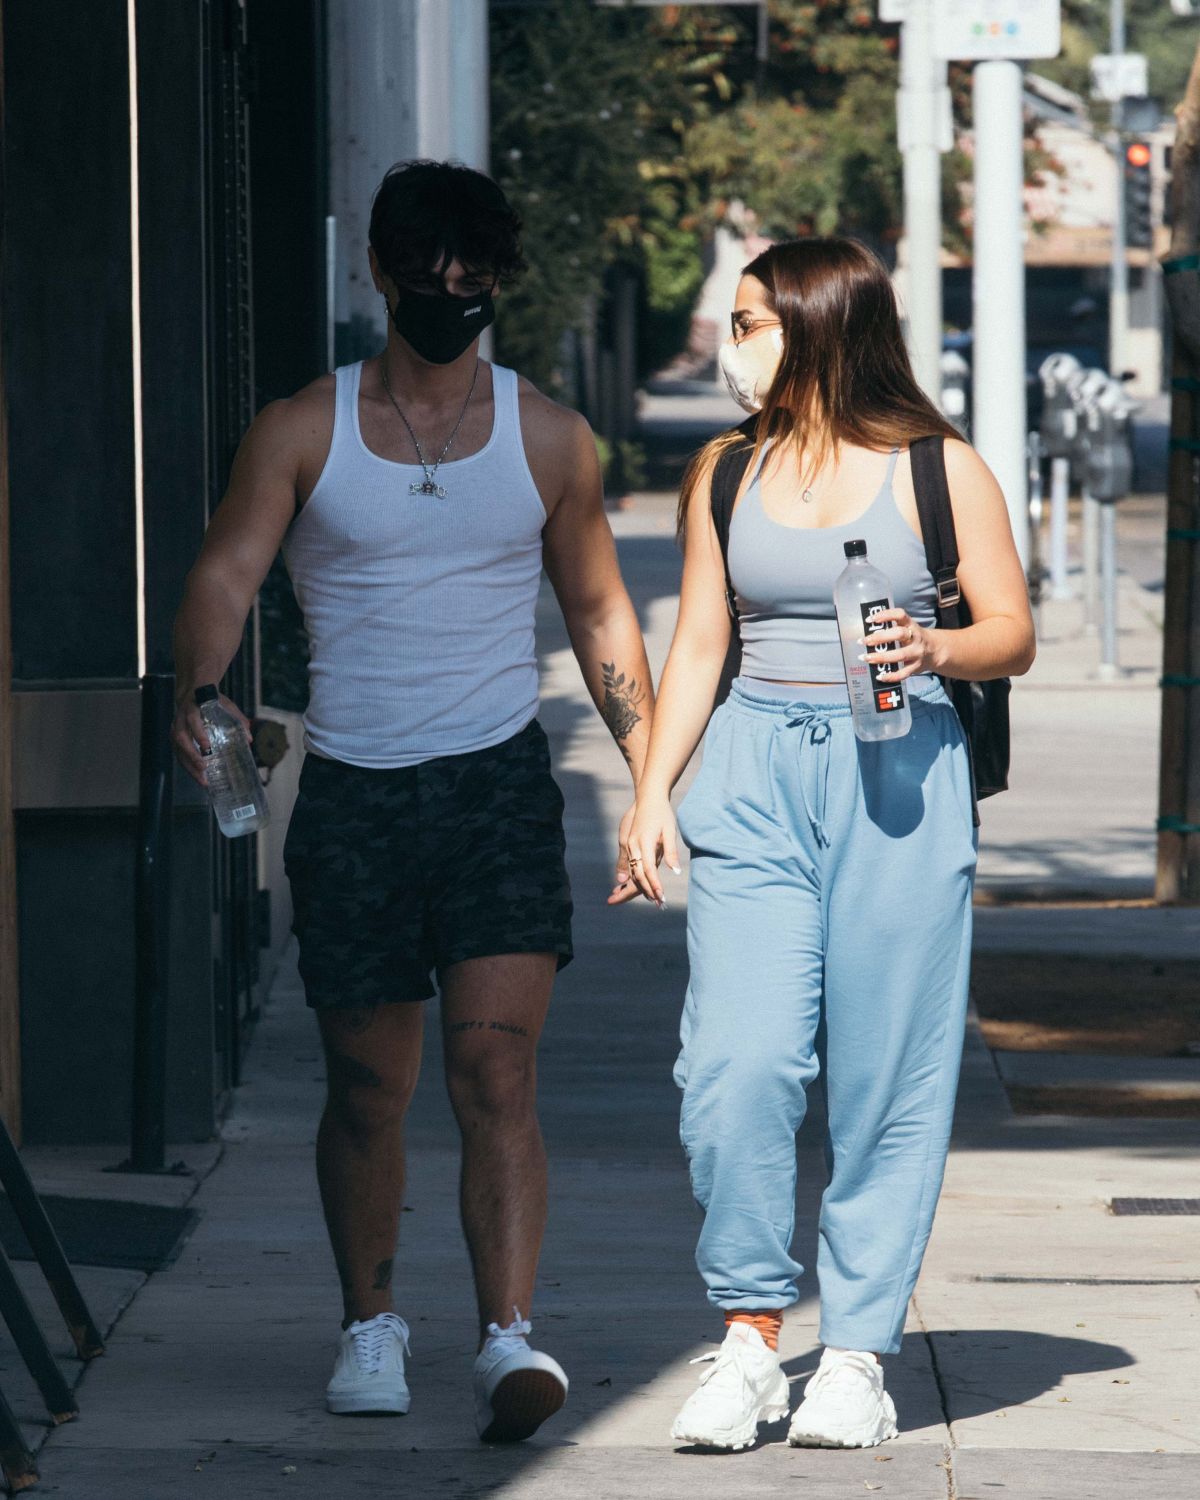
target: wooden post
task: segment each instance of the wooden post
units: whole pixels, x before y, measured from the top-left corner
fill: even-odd
[[[1172,393],[1168,477],[1160,775],[1156,899],[1161,902],[1200,903],[1200,51],[1198,47],[1183,100],[1176,110],[1177,132],[1173,155],[1171,245],[1163,264],[1165,292],[1173,327]]]
[[[15,835],[12,805],[11,618],[9,578],[9,524],[7,410],[2,346],[0,346],[0,1111],[15,1143],[20,1144],[21,1109]],[[0,26],[0,148],[3,144],[4,115],[2,30]],[[3,153],[0,149],[0,204],[4,201],[2,174]],[[0,256],[3,250],[3,231],[0,223]]]

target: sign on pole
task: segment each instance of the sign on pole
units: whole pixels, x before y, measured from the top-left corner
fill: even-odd
[[[958,61],[998,59],[1012,60],[1055,57],[1061,48],[1061,0],[934,0],[934,47],[939,58]]]
[[[1097,54],[1090,60],[1091,91],[1092,97],[1116,104],[1127,97],[1145,97],[1148,93],[1148,67],[1146,54],[1126,52],[1119,54]]]

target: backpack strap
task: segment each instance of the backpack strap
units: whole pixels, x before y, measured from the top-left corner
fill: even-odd
[[[910,442],[910,456],[915,496],[928,567],[936,588],[938,623],[944,628],[960,628],[964,622],[962,618],[962,597],[957,576],[959,558],[954,521],[944,463],[944,437],[939,433]]]
[[[726,450],[717,461],[712,474],[710,500],[712,517],[724,564],[726,591],[726,601],[731,617],[737,621],[736,598],[729,569],[728,552],[730,524],[738,492],[753,453],[753,429],[757,418],[753,417],[738,428],[744,440]]]

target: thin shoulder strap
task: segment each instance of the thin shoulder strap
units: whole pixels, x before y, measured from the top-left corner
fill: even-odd
[[[944,463],[944,437],[939,433],[910,442],[910,458],[916,502],[928,567],[936,587],[939,622],[944,628],[959,628],[961,593],[957,578],[959,558],[954,521]]]
[[[885,476],[885,485],[889,487],[892,485],[899,454],[899,447],[893,447],[890,451],[889,459]]]

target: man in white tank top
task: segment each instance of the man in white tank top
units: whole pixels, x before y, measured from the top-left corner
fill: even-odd
[[[640,627],[622,581],[605,513],[595,444],[587,423],[508,370],[480,361],[477,336],[493,317],[497,290],[523,268],[516,216],[490,179],[459,165],[419,162],[391,169],[372,204],[370,266],[389,313],[387,350],[264,408],[245,437],[188,583],[175,628],[179,706],[172,737],[182,764],[202,783],[205,734],[192,694],[225,675],[260,585],[281,546],[304,614],[311,653],[305,765],[285,848],[307,1002],[317,1013],[327,1060],[328,1096],[318,1135],[317,1174],[343,1297],[344,1321],[326,1404],[334,1412],[407,1412],[407,1324],[392,1308],[393,1267],[404,1182],[403,1122],[420,1070],[423,1010],[437,974],[449,1091],[463,1138],[462,1215],[475,1273],[481,1335],[474,1375],[477,1427],[487,1442],[525,1438],[564,1402],[568,1380],[555,1360],[527,1345],[533,1287],[546,1211],[546,1165],[534,1100],[535,1053],[556,969],[571,959],[571,901],[563,859],[562,803],[538,721],[534,610],[542,565],[554,586],[588,688],[637,782],[647,742],[653,695]]]

